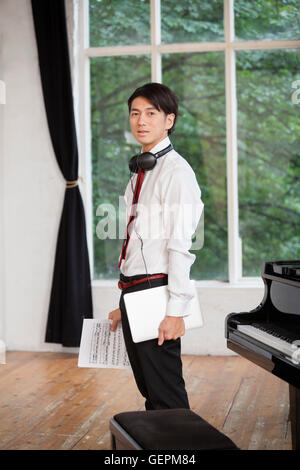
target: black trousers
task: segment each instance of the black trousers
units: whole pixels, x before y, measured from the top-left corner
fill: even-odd
[[[152,287],[157,287],[168,283],[167,277],[151,280],[151,287],[148,281],[122,290],[119,305],[121,311],[122,327],[125,342],[127,351],[137,386],[140,392],[146,399],[145,404],[146,410],[164,409],[171,408],[189,408],[188,398],[182,373],[181,348],[181,339],[173,340],[165,340],[162,346],[158,346],[158,338],[138,343],[133,342],[128,321],[123,295],[127,293]],[[146,275],[139,275],[127,277],[120,273],[120,281],[128,282],[146,277]]]

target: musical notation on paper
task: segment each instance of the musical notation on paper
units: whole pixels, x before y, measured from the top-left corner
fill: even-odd
[[[110,331],[112,320],[106,319],[84,319],[83,324],[78,361],[78,367],[115,368],[126,369],[131,368],[129,361],[123,336],[121,323],[118,323],[116,331]]]

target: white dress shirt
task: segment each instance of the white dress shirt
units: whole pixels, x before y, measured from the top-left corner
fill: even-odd
[[[197,256],[189,252],[192,244],[191,239],[198,225],[203,208],[200,189],[193,170],[189,163],[173,149],[158,159],[154,168],[145,172],[144,178],[136,210],[136,217],[128,228],[130,236],[125,260],[123,259],[119,269],[124,276],[131,276],[143,274],[168,273],[168,282],[169,298],[166,315],[175,316],[184,316],[187,303],[193,296],[192,287],[190,281],[190,269]],[[134,173],[127,185],[124,197],[126,205],[126,224],[128,223],[131,211],[132,196],[138,174]],[[155,153],[165,148],[171,143],[168,136],[152,148],[150,152]],[[141,237],[143,244],[143,251],[141,251]]]

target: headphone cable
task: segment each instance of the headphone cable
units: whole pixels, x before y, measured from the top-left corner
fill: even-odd
[[[147,278],[150,288],[152,287],[151,284],[149,277],[145,260],[143,252],[143,241],[141,237],[138,233],[135,227],[137,215],[138,215],[137,211],[136,210],[136,214],[134,222],[133,229],[136,233],[141,243],[141,252],[143,260],[145,267]],[[134,195],[134,191],[132,181],[132,176],[134,176],[135,175],[131,175],[131,171],[130,174],[130,180],[132,192]]]

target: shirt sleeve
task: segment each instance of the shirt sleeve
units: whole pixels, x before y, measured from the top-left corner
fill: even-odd
[[[192,244],[192,237],[195,232],[199,222],[203,208],[203,203],[201,199],[201,192],[194,173],[192,169],[186,168],[175,168],[167,175],[165,180],[166,184],[163,196],[163,216],[166,235],[169,264],[168,269],[168,288],[170,296],[168,301],[166,315],[171,316],[185,316],[185,310],[188,303],[193,297],[194,293],[190,279],[190,269],[196,258],[196,255],[189,252]]]

